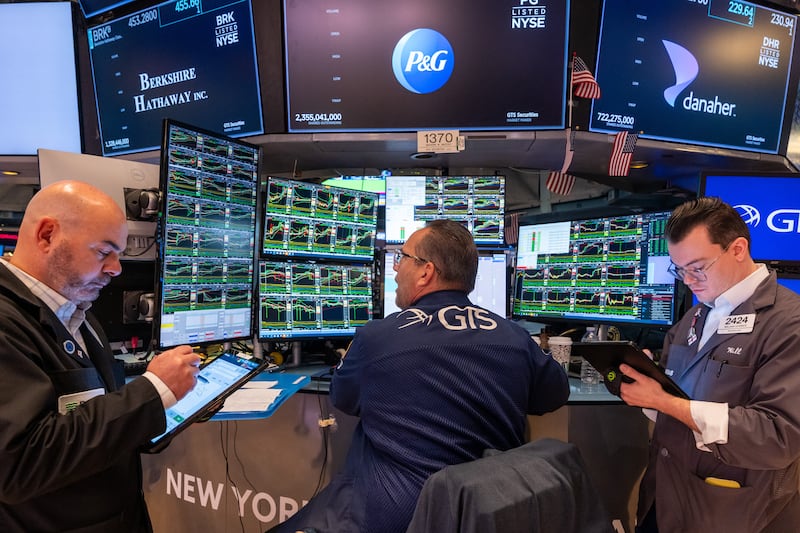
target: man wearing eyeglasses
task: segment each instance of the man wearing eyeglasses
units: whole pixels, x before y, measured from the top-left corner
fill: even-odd
[[[621,384],[621,398],[629,404],[657,411],[649,465],[641,485],[637,532],[798,532],[800,526],[800,296],[776,283],[776,274],[751,259],[749,230],[737,212],[718,198],[696,198],[678,207],[669,218],[665,232],[672,264],[669,271],[688,286],[699,301],[667,335],[663,349],[662,367],[693,400],[681,399],[664,392],[655,381],[622,364],[621,371],[635,382]]]
[[[343,471],[297,514],[271,532],[318,531],[328,533],[405,533],[424,482],[433,473],[448,465],[467,462],[481,457],[485,449],[509,450],[525,443],[526,415],[550,412],[566,403],[569,393],[566,374],[552,358],[544,355],[526,331],[504,318],[472,304],[467,297],[474,287],[478,262],[477,250],[469,232],[457,222],[437,220],[411,235],[394,259],[397,287],[396,302],[401,311],[360,328],[331,381],[331,402],[343,412],[360,417]]]

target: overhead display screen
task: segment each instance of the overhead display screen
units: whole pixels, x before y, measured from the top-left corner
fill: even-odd
[[[76,68],[72,10],[69,2],[23,2],[19,3],[0,3],[0,77],[3,81],[0,85],[0,155],[34,155],[39,148],[77,152],[81,152],[81,127]]]
[[[603,95],[593,103],[589,129],[596,132],[616,132],[622,130],[641,132],[639,137],[766,153],[777,153],[780,145],[797,17],[755,4],[732,0],[606,0],[603,9],[596,74]]]
[[[174,0],[89,28],[89,43],[103,155],[116,155],[159,148],[162,118],[184,121],[234,137],[264,133],[250,0]]]
[[[700,193],[705,196],[719,197],[737,210],[748,226],[751,236],[751,256],[757,260],[764,260],[800,263],[800,175],[791,173],[736,174],[732,173],[717,174],[709,172],[702,175],[701,180]]]
[[[453,0],[400,2],[385,0],[285,0],[285,42],[288,94],[288,127],[290,132],[347,131],[403,131],[430,128],[458,128],[464,130],[564,128],[569,1],[483,0],[467,4]]]

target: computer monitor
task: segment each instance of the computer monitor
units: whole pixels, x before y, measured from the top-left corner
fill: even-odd
[[[306,0],[283,0],[288,132],[379,131],[415,131],[434,128],[469,130],[531,130],[564,128],[565,120],[567,71],[567,49],[570,12],[569,0],[545,3],[531,0],[504,2],[465,2],[457,0],[354,0],[335,4]]]
[[[627,323],[645,326],[671,326],[683,309],[684,292],[667,270],[670,263],[664,231],[670,211],[599,218],[575,218],[558,222],[520,226],[514,279],[513,316],[538,321],[567,320],[589,323]]]
[[[106,156],[158,149],[161,120],[166,117],[193,124],[236,138],[264,133],[264,127],[251,0],[219,0],[211,2],[192,2],[168,0],[128,14],[93,19],[87,31],[102,153]]]
[[[73,14],[73,2],[0,2],[0,80],[0,115],[2,122],[0,129],[0,155],[34,155],[39,148],[80,152],[82,148],[81,121]]]
[[[354,334],[356,328],[365,324],[373,318],[373,273],[372,266],[367,264],[321,263],[261,260],[258,267],[259,321],[258,337],[262,340],[282,340],[350,336]]]
[[[286,258],[327,259],[331,260],[373,262],[378,216],[378,192],[360,191],[292,180],[270,177],[267,182],[261,254],[263,258]]]
[[[478,268],[474,289],[468,296],[472,303],[504,317],[508,316],[508,304],[509,296],[508,285],[507,256],[505,251],[497,250],[493,251],[479,251]],[[394,255],[399,246],[388,247],[385,254],[383,288],[383,317],[400,310],[395,301],[397,288],[394,267]]]
[[[477,245],[498,245],[504,242],[505,180],[504,176],[491,175],[487,176],[388,176],[386,180],[386,244],[401,244],[415,231],[422,228],[428,221],[436,219],[450,219],[463,224],[471,233]]]
[[[787,115],[787,101],[791,112],[796,93],[791,80],[795,36],[798,20],[796,14],[749,2],[665,0],[647,2],[627,0],[604,0],[595,77],[602,90],[601,98],[593,100],[589,131],[613,133],[624,130],[638,133],[644,138],[774,154],[780,153],[784,136],[783,125]]]
[[[747,223],[751,236],[751,256],[757,260],[800,264],[800,191],[800,174],[788,172],[780,173],[741,173],[705,171],[701,175],[699,195],[718,197],[735,208]]]
[[[168,119],[164,121],[161,154],[161,187],[163,198],[159,216],[160,245],[158,254],[157,317],[158,347],[163,348],[183,344],[209,343],[254,338],[253,314],[256,285],[256,252],[255,243],[258,227],[258,192],[260,153],[259,146]]]

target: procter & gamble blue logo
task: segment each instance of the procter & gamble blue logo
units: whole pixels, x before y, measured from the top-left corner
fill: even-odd
[[[426,28],[421,28],[410,31],[399,40],[394,49],[392,59],[392,66],[395,77],[402,86],[409,91],[418,94],[426,94],[436,91],[446,84],[450,78],[454,67],[454,55],[452,47],[446,38],[440,33],[434,30]]]

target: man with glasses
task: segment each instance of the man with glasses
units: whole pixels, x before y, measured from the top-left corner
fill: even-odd
[[[657,411],[650,451],[650,462],[640,488],[638,532],[797,532],[800,526],[800,296],[776,283],[776,274],[751,259],[749,230],[735,209],[716,198],[704,197],[687,202],[676,209],[667,223],[666,234],[673,276],[684,281],[699,301],[666,336],[661,365],[693,400],[670,396],[653,380],[622,364],[621,371],[635,381],[621,384],[621,397],[628,404]]]
[[[317,531],[328,533],[404,533],[410,521],[422,486],[430,475],[446,466],[478,459],[486,449],[509,450],[525,443],[526,415],[550,412],[565,404],[569,394],[566,374],[552,358],[544,355],[526,331],[504,318],[472,304],[467,297],[474,287],[479,257],[470,232],[454,221],[436,220],[414,233],[396,254],[394,264],[397,285],[396,302],[401,311],[360,327],[331,382],[331,401],[340,411],[360,417],[344,468],[325,489],[294,516],[271,532]]]

